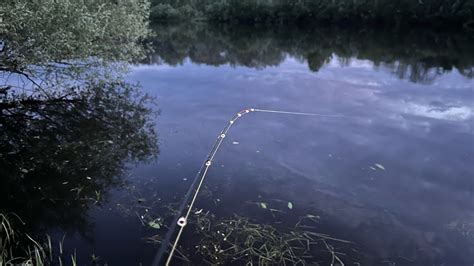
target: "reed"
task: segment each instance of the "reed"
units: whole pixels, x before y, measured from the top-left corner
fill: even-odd
[[[46,240],[43,244],[18,228],[25,224],[16,214],[4,214],[0,213],[0,266],[13,265],[35,265],[40,266],[45,265],[49,265],[54,261],[52,243],[50,236],[46,236]],[[60,266],[63,264],[62,251],[61,251],[58,258]],[[76,265],[77,257],[76,259],[75,253],[71,258],[72,265]],[[62,242],[59,242],[60,246],[62,246]]]

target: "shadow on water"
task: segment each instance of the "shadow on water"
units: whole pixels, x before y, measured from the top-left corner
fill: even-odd
[[[0,92],[0,208],[4,214],[13,213],[19,216],[25,223],[24,229],[19,222],[15,229],[30,234],[39,240],[52,229],[68,232],[78,232],[88,237],[90,221],[86,213],[95,205],[100,206],[108,198],[108,190],[121,182],[120,177],[124,175],[127,163],[144,161],[158,154],[155,130],[152,125],[151,120],[157,113],[150,107],[154,100],[140,92],[140,86],[113,79],[111,80],[92,80],[59,92],[47,88],[43,88],[49,95],[24,93],[10,86],[4,86]],[[20,243],[18,248],[26,248]]]
[[[342,66],[349,64],[352,59],[370,60],[376,67],[390,72],[401,79],[405,79],[418,83],[431,83],[438,77],[456,69],[464,76],[474,79],[474,35],[464,32],[438,32],[427,29],[386,30],[377,28],[361,29],[334,27],[314,27],[307,29],[292,27],[269,27],[234,26],[198,24],[183,24],[170,26],[157,24],[154,28],[156,35],[155,43],[156,53],[150,58],[151,62],[178,65],[188,58],[194,63],[218,66],[228,64],[232,66],[242,66],[260,69],[266,67],[277,66],[290,56],[306,63],[311,71],[317,72],[336,55],[339,59]]]

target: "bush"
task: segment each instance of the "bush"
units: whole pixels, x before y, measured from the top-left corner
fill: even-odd
[[[169,4],[157,4],[157,5],[151,8],[150,14],[150,18],[153,20],[159,21],[166,20],[171,20],[178,19],[182,16],[179,11]]]

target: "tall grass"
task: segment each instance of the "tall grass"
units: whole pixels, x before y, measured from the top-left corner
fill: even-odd
[[[45,265],[49,265],[54,261],[51,237],[47,236],[47,242],[42,244],[26,233],[16,228],[17,225],[24,225],[24,223],[16,214],[4,214],[0,213],[0,266],[15,265],[35,265],[40,266]],[[59,264],[63,265],[62,250],[62,241],[59,244],[61,250],[58,259]],[[71,258],[72,265],[76,265],[76,258],[74,254]]]
[[[333,23],[357,21],[363,23],[421,23],[466,24],[473,23],[474,15],[474,0],[468,0],[345,0],[153,0],[151,14],[152,20],[195,19],[202,19],[214,21],[229,22],[233,21],[248,23],[279,23],[316,21]]]

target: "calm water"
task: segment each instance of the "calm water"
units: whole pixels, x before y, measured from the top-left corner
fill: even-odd
[[[328,241],[341,253],[340,258],[349,266],[358,261],[363,265],[470,265],[474,262],[474,76],[474,39],[466,34],[414,31],[401,34],[378,30],[317,29],[307,30],[232,28],[217,28],[184,25],[177,27],[157,26],[156,51],[146,64],[133,66],[128,80],[141,82],[143,92],[155,97],[158,104],[150,108],[161,110],[153,125],[158,133],[159,151],[157,158],[128,164],[126,171],[111,174],[116,179],[102,186],[101,203],[86,202],[58,207],[56,203],[36,207],[38,213],[32,214],[33,227],[47,231],[59,240],[66,231],[65,248],[77,252],[80,264],[88,264],[93,253],[111,265],[150,264],[158,246],[148,239],[154,235],[163,235],[167,230],[150,228],[146,222],[161,217],[168,224],[166,205],[179,202],[221,130],[235,113],[247,107],[344,116],[342,117],[307,117],[277,114],[255,113],[246,116],[233,127],[217,155],[195,208],[215,214],[216,219],[236,215],[250,218],[253,222],[269,224],[281,229],[290,228],[307,214],[319,217],[312,231],[351,241],[350,244]],[[184,234],[182,250],[197,264],[203,263],[194,253],[200,236],[190,230]],[[6,206],[30,206],[36,198],[12,199]],[[330,254],[322,250],[316,251],[323,265],[330,263]],[[81,156],[70,156],[71,160],[84,160]],[[54,193],[62,194],[60,184]]]

